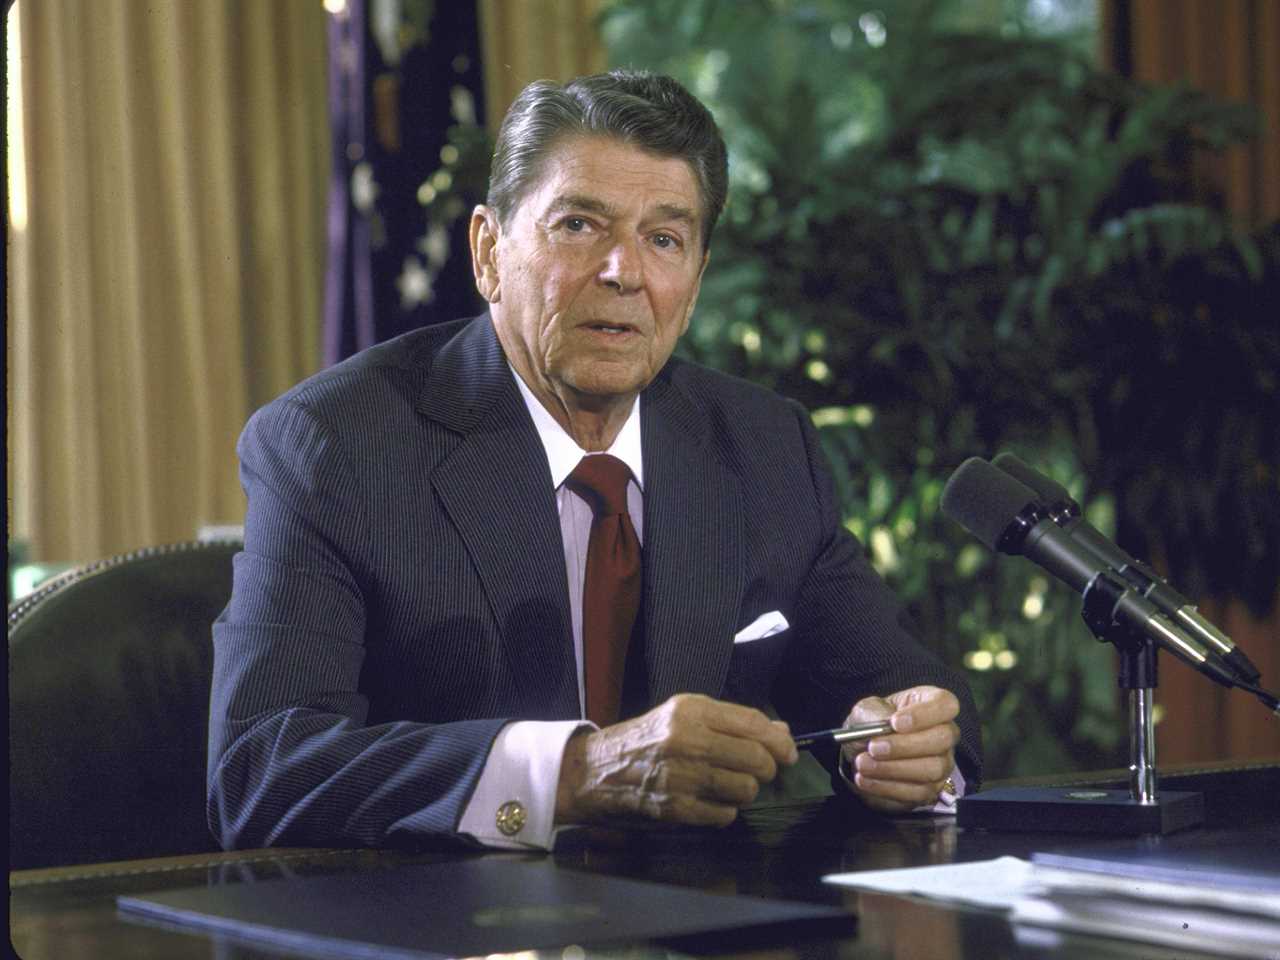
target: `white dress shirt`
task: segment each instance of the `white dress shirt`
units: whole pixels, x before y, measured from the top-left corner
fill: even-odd
[[[568,738],[579,729],[595,729],[595,725],[584,719],[564,721],[519,721],[506,725],[496,738],[476,787],[457,828],[485,845],[513,849],[551,849],[556,833],[553,823],[561,761]],[[582,618],[586,557],[593,514],[591,506],[563,483],[586,454],[545,409],[513,368],[512,372],[546,453],[562,531],[580,705],[584,702]],[[606,452],[625,462],[633,475],[627,486],[628,511],[639,540],[643,543],[643,471],[639,403],[637,398],[615,442]],[[524,818],[523,826],[511,833],[500,829],[498,811],[518,803]]]

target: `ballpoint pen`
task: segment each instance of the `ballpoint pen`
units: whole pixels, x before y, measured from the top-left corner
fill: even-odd
[[[892,734],[894,732],[890,720],[882,720],[853,724],[847,727],[806,733],[794,737],[794,743],[798,749],[807,749],[825,743],[841,744],[852,741],[871,739],[877,736]]]

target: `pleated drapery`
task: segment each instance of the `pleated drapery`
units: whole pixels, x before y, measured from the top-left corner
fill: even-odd
[[[1262,227],[1280,218],[1280,75],[1275,56],[1280,46],[1280,4],[1270,0],[1108,0],[1102,9],[1104,57],[1116,71],[1146,84],[1163,85],[1184,82],[1231,102],[1249,102],[1259,109],[1261,134],[1247,144],[1235,146],[1221,155],[1197,155],[1195,173],[1205,196],[1221,195],[1227,208],[1244,227]]]
[[[182,0],[20,0],[27,222],[10,230],[8,356],[10,536],[28,540],[33,558],[82,561],[147,544],[190,539],[201,525],[241,522],[244,511],[233,444],[250,411],[319,366],[320,307],[324,262],[324,206],[328,159],[325,12],[318,0],[186,2]]]
[[[1228,101],[1252,103],[1258,110],[1261,128],[1258,137],[1218,154],[1197,152],[1190,169],[1199,195],[1207,201],[1218,197],[1242,229],[1262,229],[1280,219],[1280,75],[1274,56],[1280,45],[1280,4],[1271,0],[1110,0],[1103,7],[1103,56],[1117,72],[1154,86],[1184,82]],[[1162,659],[1156,699],[1163,716],[1157,728],[1157,753],[1161,764],[1276,756],[1280,751],[1280,725],[1268,721],[1265,708],[1246,693],[1218,687],[1170,656]],[[1276,602],[1262,617],[1236,597],[1199,598],[1204,613],[1246,651],[1264,675],[1264,686],[1274,691],[1280,681],[1280,588],[1277,584]]]
[[[607,68],[606,52],[595,23],[602,0],[478,0],[482,35],[488,127],[495,132],[509,105],[524,86],[535,80],[546,79],[563,82],[578,76],[601,72]]]

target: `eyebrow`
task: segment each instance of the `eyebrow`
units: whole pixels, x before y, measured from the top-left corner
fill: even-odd
[[[692,226],[696,226],[697,220],[693,211],[683,206],[672,204],[659,204],[657,210],[660,215],[662,220],[676,220],[686,222]]]
[[[611,218],[616,216],[616,209],[611,205],[597,198],[582,194],[562,194],[554,198],[546,210],[547,215],[563,212],[567,210],[583,210]]]
[[[614,206],[589,195],[569,193],[556,196],[546,210],[546,215],[552,215],[569,210],[581,210],[597,214],[611,219],[617,217],[617,211]],[[657,206],[658,219],[664,221],[682,221],[696,227],[697,220],[693,211],[683,205],[662,203]]]

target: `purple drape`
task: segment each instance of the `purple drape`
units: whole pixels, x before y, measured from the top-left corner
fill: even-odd
[[[477,312],[481,308],[472,281],[467,244],[467,211],[483,198],[458,194],[456,208],[463,212],[446,223],[431,223],[420,199],[423,187],[440,168],[451,125],[483,122],[478,21],[474,3],[414,5],[386,0],[347,0],[345,10],[329,17],[329,104],[332,135],[323,344],[325,365],[412,328]]]
[[[353,169],[365,154],[365,0],[348,0],[345,13],[329,17],[329,106],[331,129],[331,173],[328,200],[328,255],[324,307],[324,361],[327,365],[376,342],[371,275],[369,220],[356,211],[351,193]]]

